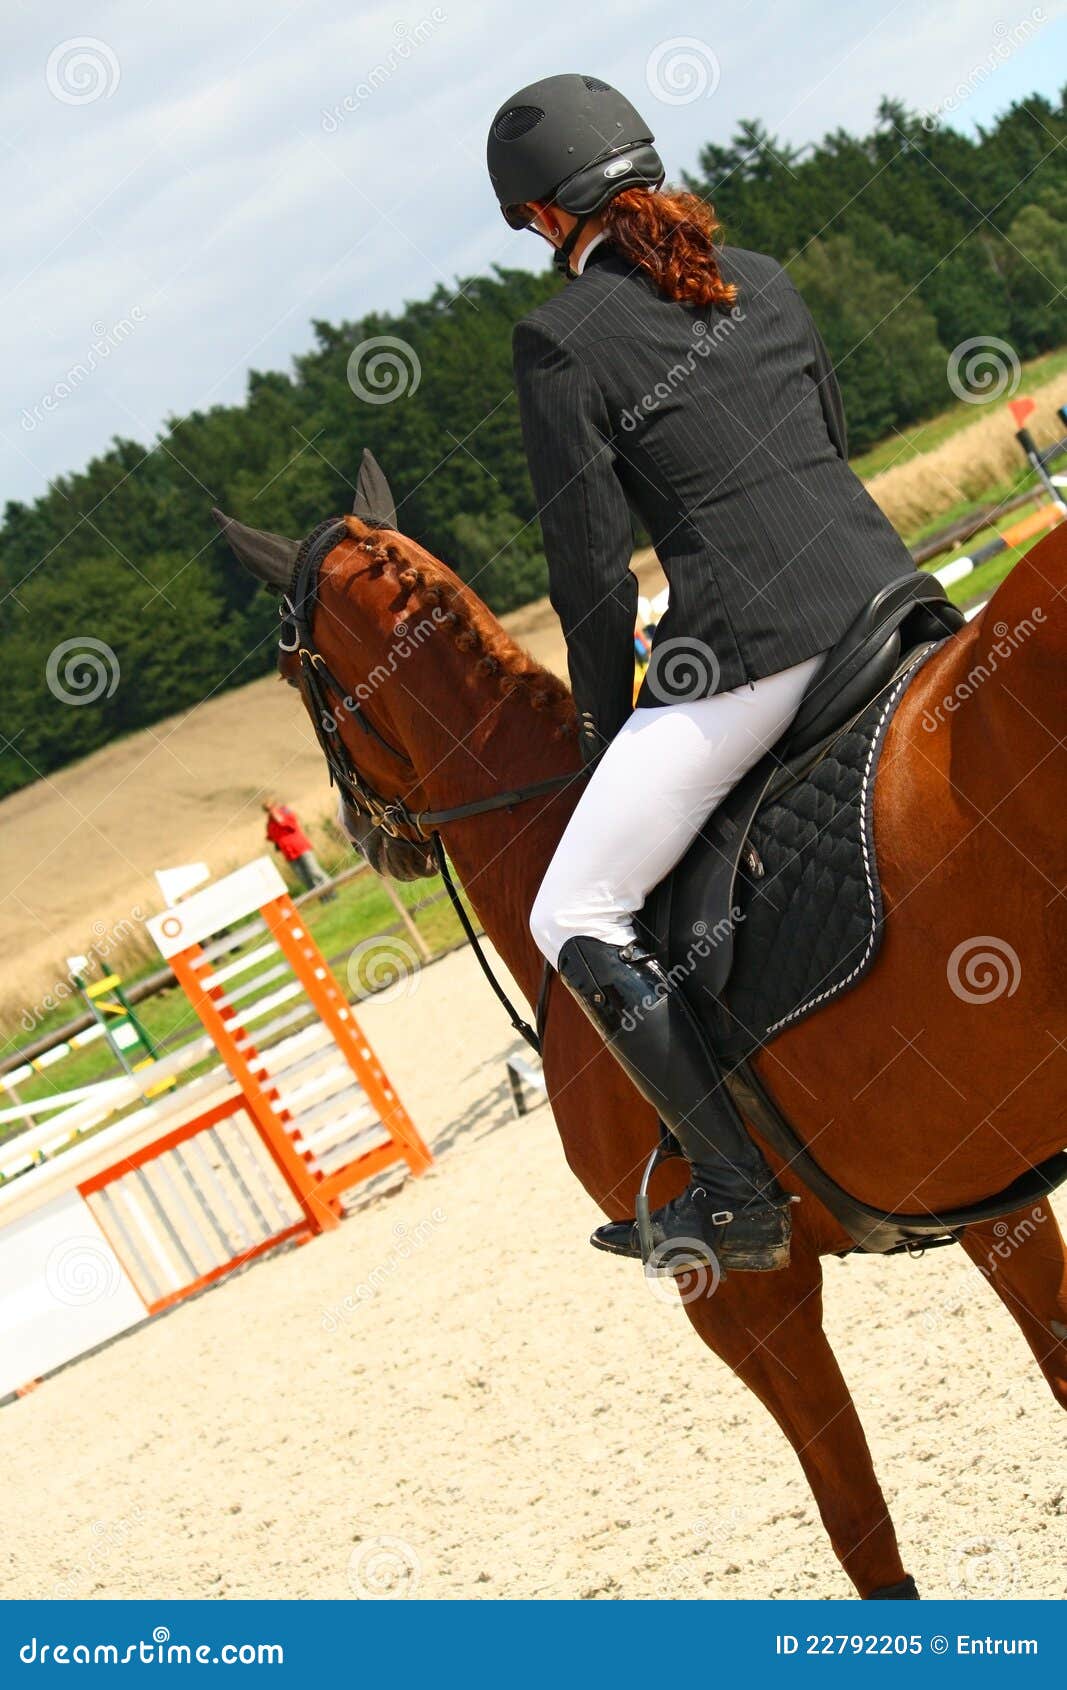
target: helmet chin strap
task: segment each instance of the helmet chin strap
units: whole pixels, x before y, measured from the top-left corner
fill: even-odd
[[[570,266],[570,258],[576,243],[592,213],[577,217],[573,226],[564,240],[556,249],[552,260],[554,267],[569,279],[573,279],[573,273]]]

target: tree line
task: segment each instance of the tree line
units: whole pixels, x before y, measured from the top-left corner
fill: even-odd
[[[547,578],[511,384],[512,324],[562,284],[550,268],[541,274],[498,268],[416,302],[341,323],[313,322],[313,344],[288,373],[251,371],[244,402],[170,418],[154,446],[124,438],[31,503],[7,503],[0,533],[0,575],[8,613],[0,634],[7,748],[0,753],[0,793],[10,792],[107,742],[268,670],[274,662],[275,606],[236,565],[209,518],[212,502],[257,526],[299,537],[327,515],[349,509],[360,452],[369,445],[391,478],[404,530],[453,566],[500,613],[543,594]],[[728,145],[707,144],[683,183],[713,203],[730,243],[767,252],[788,264],[838,367],[854,453],[946,406],[948,354],[970,337],[999,337],[1023,360],[1066,340],[1067,85],[1057,106],[1036,96],[1014,105],[990,128],[970,138],[883,100],[869,135],[854,137],[840,130],[798,153],[769,135],[758,121],[744,122]]]

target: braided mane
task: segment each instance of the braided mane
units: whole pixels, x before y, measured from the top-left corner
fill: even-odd
[[[436,627],[450,635],[456,648],[479,656],[471,668],[476,675],[495,682],[502,695],[521,689],[533,709],[550,714],[557,739],[576,735],[576,711],[569,687],[534,659],[508,633],[481,599],[445,565],[404,536],[387,539],[367,529],[359,518],[346,519],[350,536],[375,568],[396,582],[406,614],[420,610],[431,614]]]

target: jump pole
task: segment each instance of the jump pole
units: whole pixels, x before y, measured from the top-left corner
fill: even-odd
[[[412,1122],[271,860],[263,857],[149,921],[148,928],[241,1091],[249,1113],[314,1232],[336,1227],[341,1217],[339,1198],[346,1190],[401,1160],[418,1176],[431,1165],[432,1155]],[[255,1045],[227,988],[241,961],[214,968],[212,938],[250,917],[249,938],[265,928],[270,942],[260,950],[280,953],[300,990],[374,1113],[386,1140],[329,1173],[323,1173],[303,1138],[299,1114],[292,1111],[269,1071],[268,1056]]]
[[[263,859],[195,894],[148,923],[204,1030],[190,1042],[199,1066],[213,1044],[222,1066],[173,1088],[0,1187],[0,1402],[10,1400],[65,1363],[195,1294],[279,1245],[301,1243],[340,1223],[342,1195],[393,1165],[421,1174],[432,1158],[271,861]]]

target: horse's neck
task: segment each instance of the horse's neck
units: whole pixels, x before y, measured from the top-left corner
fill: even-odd
[[[442,826],[440,831],[463,886],[487,934],[529,1002],[535,1002],[544,965],[529,930],[529,915],[536,893],[582,786],[580,779],[570,786],[521,802],[512,809],[492,810]],[[428,771],[425,789],[433,807],[452,807],[577,770],[579,762],[574,736],[558,737],[550,712],[535,710],[521,688],[501,699],[469,689],[447,694],[449,714],[435,719],[448,722],[447,739],[471,748],[474,754],[458,758],[435,732],[416,755],[417,766]],[[456,722],[456,704],[464,700],[468,721]]]
[[[924,689],[924,714],[917,738],[927,760],[943,762],[944,774],[956,795],[980,814],[1010,815],[1041,833],[1047,825],[1062,826],[1049,807],[1050,784],[1063,785],[1063,756],[1055,753],[1064,733],[1064,610],[1056,580],[1028,558],[1022,559],[979,616],[933,660]]]
[[[538,819],[523,827],[523,806],[516,810],[509,825],[501,825],[491,814],[445,829],[447,847],[465,889],[491,941],[530,1003],[535,1003],[544,966],[529,929],[529,912],[562,829],[562,819],[553,811],[551,801],[540,800]]]

